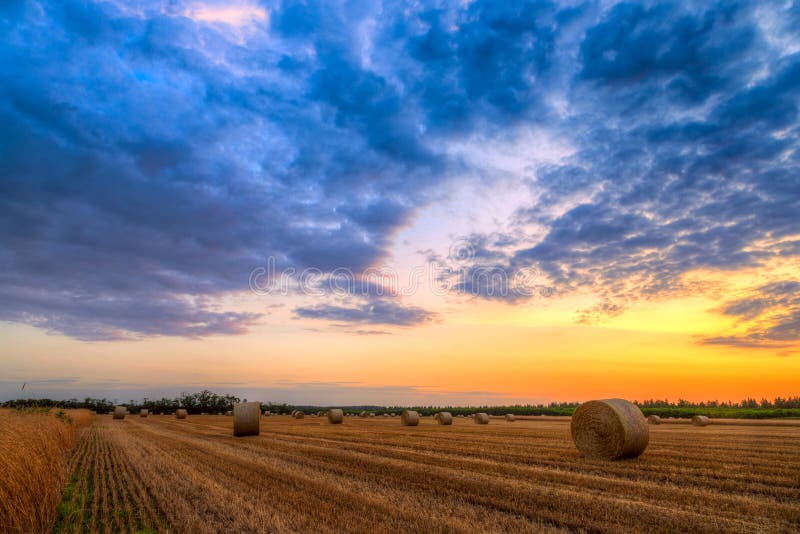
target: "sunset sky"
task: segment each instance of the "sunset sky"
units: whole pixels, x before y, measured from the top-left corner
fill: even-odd
[[[57,1],[3,1],[0,18],[0,400],[27,396],[137,399],[207,389],[265,401],[324,404],[465,404],[567,401],[606,397],[733,400],[800,395],[800,2],[680,2],[676,3],[440,1],[436,2]]]

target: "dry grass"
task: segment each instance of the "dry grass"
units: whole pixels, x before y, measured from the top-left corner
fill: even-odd
[[[24,533],[49,531],[56,520],[56,508],[61,498],[61,493],[67,471],[68,452],[73,449],[82,431],[91,423],[92,414],[86,410],[15,411],[2,409],[0,413],[0,532],[17,532]]]
[[[177,532],[556,532],[579,531],[634,532],[797,532],[800,525],[800,426],[708,426],[698,440],[698,430],[689,425],[662,425],[650,428],[650,446],[640,458],[615,462],[583,459],[571,441],[569,419],[521,420],[512,425],[475,425],[469,418],[455,419],[452,426],[441,426],[428,417],[412,432],[388,418],[354,418],[345,425],[330,425],[319,419],[272,418],[262,423],[262,435],[245,440],[231,437],[231,419],[197,416],[181,422],[169,417],[112,421],[110,416],[98,416],[98,422],[82,441],[73,461],[76,484],[69,507],[80,511],[60,524],[60,532],[172,531]]]

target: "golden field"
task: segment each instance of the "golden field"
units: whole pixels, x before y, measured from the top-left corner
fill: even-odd
[[[31,409],[23,411],[0,409],[0,532],[46,532],[56,519],[57,506],[61,498],[61,491],[67,472],[66,465],[71,451],[78,440],[86,435],[83,431],[92,421],[92,414],[87,410],[45,410]]]
[[[418,427],[402,427],[398,418],[347,418],[342,425],[329,425],[324,418],[308,417],[300,421],[284,416],[262,417],[260,437],[233,438],[231,417],[211,415],[178,420],[173,416],[127,417],[122,421],[97,415],[69,461],[70,478],[59,511],[56,532],[470,532],[563,532],[586,531],[625,532],[797,532],[800,528],[800,422],[741,424],[731,421],[702,428],[671,422],[650,428],[650,446],[639,459],[612,462],[582,459],[571,441],[568,418],[525,417],[510,423],[494,417],[489,425],[474,425],[471,420],[457,417],[452,427],[443,427],[427,416]]]

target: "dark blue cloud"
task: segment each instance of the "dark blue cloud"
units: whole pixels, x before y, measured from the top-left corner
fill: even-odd
[[[411,326],[430,322],[436,318],[436,314],[419,307],[404,304],[396,290],[379,278],[372,280],[356,276],[345,270],[340,269],[302,288],[308,294],[313,294],[325,301],[321,304],[297,307],[293,310],[297,318],[328,320],[343,326],[350,324],[402,326]],[[369,330],[356,330],[358,334],[375,334],[388,332]]]
[[[795,3],[620,3],[439,2],[408,7],[371,3],[288,2],[263,4],[269,15],[237,29],[190,19],[182,2],[142,4],[134,12],[121,2],[4,3],[0,20],[2,65],[0,69],[0,319],[24,322],[84,339],[239,333],[261,318],[215,308],[218,297],[246,289],[250,271],[272,255],[285,267],[361,271],[385,258],[394,235],[449,182],[472,170],[448,148],[450,143],[474,137],[507,139],[517,127],[535,126],[569,142],[575,153],[561,161],[536,168],[518,187],[531,189],[537,201],[517,211],[508,240],[479,243],[468,270],[512,274],[531,268],[542,275],[541,285],[560,294],[591,287],[603,303],[586,311],[587,319],[624,309],[628,300],[692,291],[682,277],[694,269],[734,269],[798,257],[797,214],[800,209],[798,102],[800,91],[800,55],[791,53],[799,11]],[[410,324],[426,320],[426,313],[370,294],[354,305],[330,302],[300,308],[297,315],[361,323]],[[479,276],[451,287],[480,298],[499,298]],[[770,336],[792,337],[789,318]]]
[[[341,323],[350,323],[401,326],[410,326],[428,322],[434,318],[433,314],[421,308],[413,306],[407,306],[385,299],[370,299],[358,305],[348,306],[341,306],[325,304],[309,307],[298,307],[293,310],[299,318],[320,319]]]
[[[314,18],[289,16],[280,23],[289,28],[304,19],[308,24],[284,43],[269,44],[267,30],[256,25],[245,47],[223,28],[182,17],[183,8],[177,3],[164,13],[157,4],[133,13],[109,3],[59,2],[41,10],[33,3],[22,3],[0,20],[3,32],[0,102],[0,224],[1,232],[0,319],[26,322],[83,339],[104,339],[148,335],[199,335],[240,333],[258,317],[213,309],[212,298],[246,289],[249,272],[271,254],[286,266],[362,270],[384,255],[392,233],[407,220],[426,189],[446,177],[443,159],[420,142],[398,85],[359,65],[355,54],[344,45],[362,13],[341,13],[335,18],[346,23],[336,29],[340,44],[318,33],[306,39],[300,34],[315,29]],[[280,10],[269,7],[276,23],[281,21]],[[287,71],[287,60],[297,66]]]

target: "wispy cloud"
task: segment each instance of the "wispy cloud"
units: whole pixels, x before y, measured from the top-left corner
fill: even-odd
[[[737,329],[739,333],[702,338],[700,343],[748,348],[757,348],[780,349],[800,344],[800,281],[792,280],[784,280],[763,285],[751,290],[746,297],[727,302],[716,311],[719,313],[737,319]],[[790,351],[782,351],[783,355],[789,355]]]

